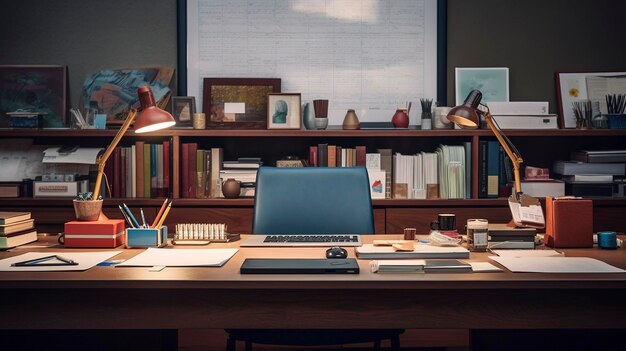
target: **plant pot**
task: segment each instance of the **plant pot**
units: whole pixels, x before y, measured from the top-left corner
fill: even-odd
[[[74,207],[76,219],[79,221],[95,221],[99,218],[102,208],[103,200],[73,200]]]

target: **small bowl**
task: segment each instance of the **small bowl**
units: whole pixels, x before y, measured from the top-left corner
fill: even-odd
[[[315,121],[315,125],[316,129],[321,130],[323,130],[327,128],[328,124],[328,118],[317,118],[316,116]]]
[[[102,208],[103,200],[73,200],[74,207],[76,219],[79,221],[95,221],[99,218]]]

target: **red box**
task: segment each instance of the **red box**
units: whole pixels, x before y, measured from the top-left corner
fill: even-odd
[[[593,247],[593,205],[592,200],[588,200],[569,198],[558,198],[546,197],[546,232],[544,238],[546,246],[561,248],[588,247]]]
[[[124,220],[118,219],[107,219],[109,220],[89,221],[76,221],[66,222],[64,226],[64,247],[98,247],[113,248],[125,244],[125,237],[124,232],[125,228],[125,224]]]

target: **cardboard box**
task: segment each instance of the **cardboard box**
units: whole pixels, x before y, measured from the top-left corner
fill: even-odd
[[[571,198],[558,198],[546,197],[546,232],[544,237],[544,241],[547,246],[558,248],[593,247],[593,205],[592,200]]]
[[[125,244],[124,228],[125,228],[124,220],[118,219],[110,219],[101,221],[73,221],[65,223],[64,230],[64,247],[93,247],[114,248],[119,246]]]

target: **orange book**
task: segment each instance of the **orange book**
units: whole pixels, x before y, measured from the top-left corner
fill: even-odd
[[[328,145],[328,167],[337,167],[337,159],[336,154],[337,146],[333,145]]]

